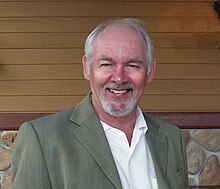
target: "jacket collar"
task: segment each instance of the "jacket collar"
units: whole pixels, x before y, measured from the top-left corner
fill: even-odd
[[[88,95],[82,100],[82,102],[76,106],[70,118],[70,122],[71,121],[78,125],[79,127],[72,132],[75,136],[80,142],[90,153],[102,169],[105,174],[113,184],[114,184],[117,189],[121,189],[122,188],[120,180],[118,173],[112,154],[107,140],[103,129],[98,117],[94,110]]]
[[[165,189],[169,189],[169,187],[166,179],[167,163],[168,151],[167,140],[167,136],[160,130],[160,126],[155,119],[150,116],[146,114],[145,115],[145,119],[147,122],[148,127],[148,131],[146,134],[146,139],[149,146],[154,164],[156,175],[158,183],[158,187],[161,188]]]
[[[75,107],[70,119],[70,121],[80,126],[72,132],[75,136],[81,143],[91,154],[97,162],[111,182],[114,184],[117,189],[121,189],[122,188],[119,175],[111,152],[109,145],[102,126],[96,113],[95,112],[90,100],[90,95],[88,95]],[[148,126],[148,130],[146,133],[146,139],[150,149],[153,160],[159,188],[169,189],[167,182],[164,178],[166,178],[167,158],[167,139],[165,134],[160,131],[160,126],[151,116],[144,114],[144,117],[146,121]]]

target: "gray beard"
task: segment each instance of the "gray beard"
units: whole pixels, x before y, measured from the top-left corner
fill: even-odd
[[[117,107],[117,108],[112,105],[109,105],[105,100],[105,98],[103,94],[102,96],[101,94],[100,99],[102,106],[103,110],[107,113],[115,117],[122,117],[126,116],[131,113],[134,109],[136,105],[134,97],[131,98],[131,101],[128,106],[124,105],[121,107]]]

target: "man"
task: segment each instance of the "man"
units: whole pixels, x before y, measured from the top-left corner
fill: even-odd
[[[138,20],[130,19],[122,19],[101,23],[88,37],[85,44],[85,54],[82,60],[84,77],[90,82],[91,92],[75,107],[57,114],[45,117],[23,124],[17,138],[12,165],[12,189],[123,189],[184,189],[188,188],[186,160],[183,138],[179,129],[142,113],[138,104],[146,85],[153,79],[156,64],[152,57],[152,46],[148,36]]]

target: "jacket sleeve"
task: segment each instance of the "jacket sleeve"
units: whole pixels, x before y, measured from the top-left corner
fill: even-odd
[[[11,189],[37,189],[41,188],[46,189],[52,189],[47,168],[44,158],[44,156],[41,145],[36,132],[34,128],[31,124],[27,122],[22,125],[18,133],[18,135],[16,139],[16,145],[13,153],[12,164],[12,172],[11,185]]]

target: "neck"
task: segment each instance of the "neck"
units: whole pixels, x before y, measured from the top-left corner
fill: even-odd
[[[136,121],[136,117],[137,107],[132,110],[128,115],[119,117],[110,115],[110,114],[104,111],[102,107],[98,106],[94,106],[92,97],[90,94],[90,99],[95,111],[97,114],[100,120],[106,123],[112,127],[116,128],[120,130],[126,134],[127,139],[130,145],[132,138],[133,132],[135,125]]]
[[[130,146],[132,138],[134,128],[136,121],[136,109],[129,114],[129,115],[121,117],[116,117],[109,114],[105,112],[101,111],[102,112],[97,111],[97,113],[101,121],[102,121],[113,127],[118,129],[125,133]]]

